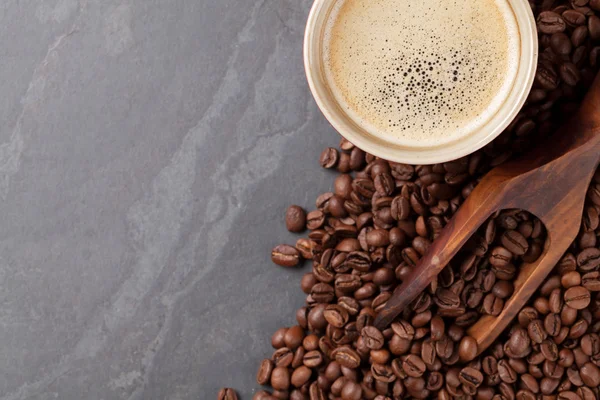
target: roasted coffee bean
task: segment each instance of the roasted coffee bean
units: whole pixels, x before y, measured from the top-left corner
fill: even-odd
[[[500,360],[497,367],[498,369],[498,373],[500,378],[503,382],[511,384],[517,381],[517,375],[513,368],[504,360]]]
[[[501,299],[505,299],[509,298],[512,294],[514,289],[514,287],[512,283],[508,281],[499,281],[493,286],[492,290],[492,294],[497,297]]]
[[[511,262],[512,258],[512,253],[504,247],[499,246],[493,249],[489,259],[490,264],[494,266],[499,267],[504,266]]]
[[[548,335],[553,336],[557,336],[560,332],[562,325],[561,319],[558,314],[550,313],[545,317],[544,322],[544,328]]]
[[[515,230],[508,230],[501,236],[501,242],[504,247],[510,252],[516,255],[523,255],[528,251],[529,245],[526,238],[522,234]]]
[[[344,264],[348,267],[354,270],[361,272],[368,272],[370,269],[372,264],[371,259],[366,252],[356,251],[352,251],[354,252],[349,253]]]
[[[544,329],[543,321],[537,319],[530,322],[527,327],[528,333],[530,338],[533,343],[538,344],[542,343],[546,339],[548,334]]]
[[[224,388],[219,391],[218,396],[218,400],[238,400],[238,398],[237,393],[232,389],[228,388]]]
[[[281,348],[285,346],[285,335],[288,329],[289,328],[280,328],[272,335],[271,339],[271,343],[273,348],[277,349]]]
[[[334,289],[331,285],[324,283],[320,282],[313,286],[311,293],[313,300],[319,303],[329,303],[334,300],[335,294]]]
[[[558,359],[558,348],[556,344],[552,341],[550,340],[544,340],[540,345],[540,352],[545,356],[546,360],[553,361],[557,361]]]
[[[338,328],[342,328],[347,323],[349,319],[349,315],[347,311],[342,307],[338,305],[328,305],[324,312],[324,317],[330,325]]]
[[[600,368],[591,362],[587,362],[579,369],[579,374],[583,383],[589,387],[593,388],[597,388],[600,384]]]
[[[570,288],[565,292],[564,297],[565,304],[572,308],[577,310],[581,310],[585,308],[590,304],[591,298],[590,293],[585,287],[579,286],[575,286]]]
[[[274,389],[279,390],[287,390],[290,385],[290,375],[289,371],[287,367],[277,367],[273,369],[271,376],[271,385]]]
[[[351,348],[347,347],[339,347],[332,352],[331,355],[340,365],[351,369],[358,368],[360,364],[361,360],[360,356],[356,351]]]
[[[328,168],[328,169],[336,167],[337,164],[339,159],[339,153],[337,149],[333,148],[327,148],[321,153],[320,160],[320,165],[324,168]]]
[[[381,382],[390,383],[396,380],[397,377],[394,374],[391,367],[387,365],[375,363],[371,365],[371,372],[374,379]]]
[[[304,384],[308,382],[312,374],[311,369],[305,366],[300,366],[294,370],[291,376],[291,384],[298,388],[302,387]]]
[[[589,17],[588,22],[588,26],[589,34],[592,39],[596,41],[600,40],[600,19],[597,15],[593,15]]]
[[[562,310],[563,304],[563,295],[561,289],[557,288],[552,291],[548,299],[548,303],[550,312],[557,313],[558,313]]]
[[[322,330],[326,327],[327,323],[324,317],[324,311],[327,305],[323,304],[318,304],[311,308],[309,312],[307,317],[309,330],[314,331]]]
[[[545,11],[540,13],[537,19],[537,26],[539,31],[545,34],[552,34],[565,31],[566,25],[564,21],[560,15],[550,11]]]
[[[585,15],[577,11],[573,10],[567,10],[562,13],[562,17],[568,26],[573,27],[583,25],[587,22],[586,21]]]
[[[318,345],[319,337],[315,334],[310,334],[303,339],[303,343],[302,344],[305,349],[309,352],[318,349]]]
[[[514,329],[507,343],[507,345],[510,350],[515,357],[520,358],[525,356],[531,351],[530,344],[530,339],[528,334],[526,330],[520,327],[516,327],[518,328]]]
[[[287,245],[278,245],[272,250],[271,254],[271,258],[274,263],[280,266],[287,267],[293,267],[298,265],[300,261],[300,255],[299,251],[295,248],[291,246]]]
[[[399,338],[407,340],[413,340],[415,331],[412,325],[406,321],[400,320],[400,321],[392,323],[391,327],[393,331]]]
[[[475,387],[479,387],[483,381],[483,376],[481,372],[474,368],[466,367],[461,370],[459,374],[459,381],[465,385],[471,385]]]
[[[567,85],[574,86],[578,84],[581,78],[581,75],[579,70],[575,64],[568,62],[561,64],[559,71],[562,79]]]
[[[450,290],[441,288],[436,291],[436,295],[434,299],[435,302],[439,307],[444,308],[456,309],[461,305],[461,301],[458,295]]]
[[[577,286],[581,284],[581,275],[576,271],[570,271],[561,276],[561,285],[565,288],[570,288],[574,286]]]
[[[286,367],[290,366],[293,360],[294,354],[291,349],[287,348],[286,346],[275,351],[272,356],[272,359],[276,367]]]
[[[582,271],[589,271],[597,269],[600,267],[600,249],[594,248],[588,248],[579,253],[577,257],[577,264]]]
[[[296,205],[292,205],[287,209],[286,214],[286,225],[287,229],[291,232],[301,232],[305,230],[306,224],[306,213],[302,207]]]
[[[460,344],[458,348],[458,353],[461,360],[465,362],[472,360],[476,355],[478,351],[477,343],[475,339],[470,336],[466,336],[461,339]],[[438,352],[439,354],[439,349]]]
[[[600,339],[597,333],[592,333],[586,335],[581,338],[581,351],[588,356],[595,356],[600,353]]]
[[[408,376],[417,378],[422,376],[426,370],[426,366],[422,359],[418,356],[411,354],[404,359],[404,361],[402,365],[403,369]]]
[[[518,317],[519,324],[523,327],[527,327],[530,323],[536,319],[538,319],[538,313],[536,309],[531,307],[525,307],[519,312]]]
[[[271,374],[274,368],[274,364],[272,360],[268,359],[264,359],[261,364],[258,371],[256,376],[256,380],[259,385],[267,385],[270,380]]]
[[[544,64],[540,64],[538,67],[535,78],[535,82],[545,90],[553,90],[557,88],[559,83],[559,78],[554,68],[550,65]],[[556,32],[560,32],[560,30],[556,30]]]
[[[384,338],[381,332],[376,328],[372,326],[367,326],[362,329],[361,334],[362,339],[368,349],[377,350],[382,348],[384,344]]]

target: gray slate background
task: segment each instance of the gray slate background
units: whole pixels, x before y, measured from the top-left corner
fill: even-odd
[[[0,3],[0,339],[0,400],[29,399],[214,399],[220,386],[233,386],[248,400],[257,388],[253,380],[259,360],[271,353],[269,336],[278,327],[294,323],[294,311],[304,303],[298,280],[304,271],[281,270],[269,262],[270,249],[279,242],[295,242],[282,223],[285,206],[294,203],[313,208],[316,195],[330,187],[334,176],[318,168],[318,156],[323,146],[337,144],[338,137],[318,111],[306,86],[301,57],[302,33],[311,0],[5,0]]]

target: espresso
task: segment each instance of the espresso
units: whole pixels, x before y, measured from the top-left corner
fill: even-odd
[[[374,135],[401,145],[427,147],[445,144],[475,132],[497,113],[512,88],[517,72],[520,47],[520,39],[516,19],[508,0],[413,0],[338,0],[329,15],[325,30],[322,54],[325,77],[337,101],[348,115],[358,124]]]

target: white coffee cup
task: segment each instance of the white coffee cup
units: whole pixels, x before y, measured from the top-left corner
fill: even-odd
[[[417,146],[402,144],[381,135],[377,135],[368,127],[346,112],[334,95],[324,71],[323,50],[324,31],[330,14],[339,0],[315,0],[309,15],[305,33],[304,46],[304,61],[308,82],[313,95],[319,107],[327,119],[342,136],[365,151],[377,156],[391,161],[412,164],[431,164],[449,161],[469,154],[483,147],[494,139],[510,124],[524,104],[531,89],[536,72],[538,53],[537,33],[535,20],[529,4],[527,0],[507,0],[513,12],[520,36],[519,45],[518,65],[513,83],[496,112],[474,131],[451,142],[440,145]]]

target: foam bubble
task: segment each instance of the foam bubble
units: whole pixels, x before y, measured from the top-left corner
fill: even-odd
[[[350,116],[374,134],[403,145],[428,146],[444,144],[476,131],[496,113],[508,95],[517,74],[520,40],[516,20],[508,0],[454,0],[442,2],[438,0],[338,0],[332,10],[325,30],[323,56],[325,74],[334,95]]]

